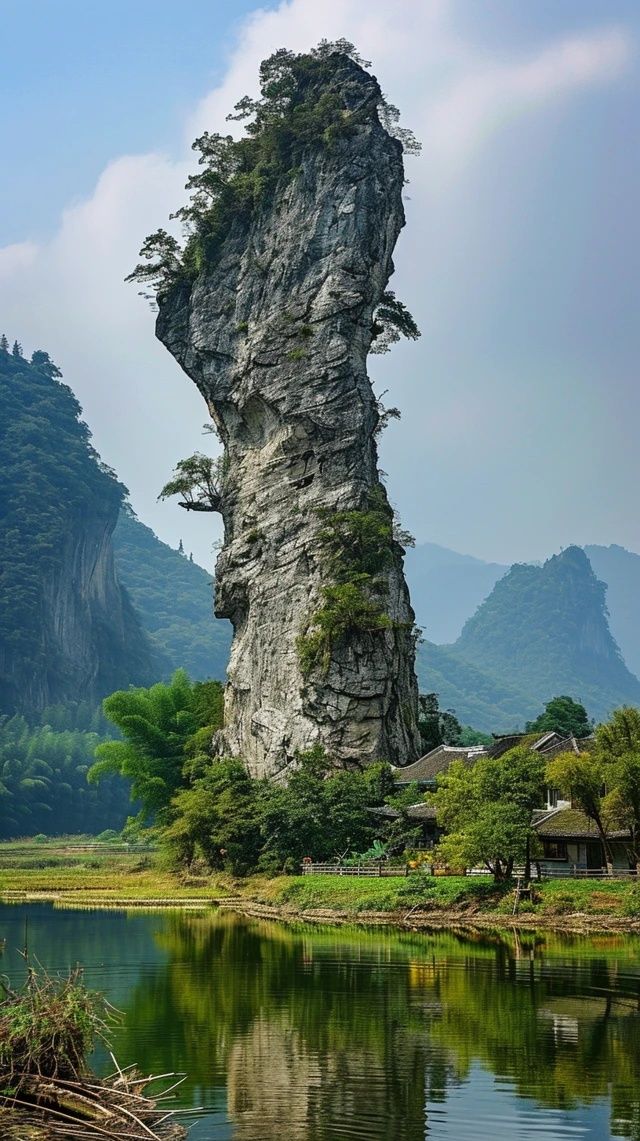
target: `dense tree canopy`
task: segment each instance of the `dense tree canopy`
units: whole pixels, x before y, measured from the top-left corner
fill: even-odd
[[[209,867],[229,870],[238,875],[257,870],[272,872],[297,870],[305,855],[321,861],[342,858],[368,849],[380,827],[369,808],[380,804],[392,789],[392,775],[388,765],[375,765],[362,772],[334,768],[320,748],[301,756],[286,785],[250,777],[241,762],[233,759],[215,759],[206,765],[190,786],[178,792],[171,804],[172,821],[164,832],[163,840],[177,863],[191,863],[195,857],[203,858]]]
[[[43,711],[41,724],[33,727],[21,716],[0,719],[0,839],[39,834],[56,835],[82,833],[98,834],[107,829],[119,830],[124,825],[129,803],[129,787],[119,777],[111,777],[99,790],[87,784],[87,772],[93,762],[95,750],[106,734],[106,726],[99,711],[85,703],[74,707],[55,706]]]
[[[141,818],[148,822],[166,820],[171,799],[185,782],[184,766],[188,760],[193,765],[207,746],[214,731],[222,725],[222,686],[216,682],[192,683],[184,671],[178,669],[169,684],[159,683],[147,689],[140,688],[116,692],[105,699],[103,706],[106,717],[115,724],[122,734],[122,740],[104,742],[95,749],[97,759],[89,773],[89,780],[96,782],[106,775],[117,773],[130,781],[132,798],[141,803]]]
[[[635,865],[640,868],[640,710],[633,707],[622,707],[614,712],[609,721],[597,727],[594,764],[600,764],[606,792],[603,808],[609,826],[627,827],[630,832],[629,856]]]
[[[510,876],[514,862],[528,860],[531,842],[536,838],[531,825],[533,810],[543,803],[545,787],[545,765],[541,757],[524,745],[506,752],[499,758],[481,757],[473,765],[457,760],[438,779],[438,789],[430,798],[436,809],[438,824],[447,831],[439,845],[437,859],[453,867],[471,867],[484,864],[492,871],[496,880]]]
[[[534,720],[526,723],[525,731],[542,733],[555,731],[566,737],[573,736],[578,739],[588,737],[593,729],[593,723],[589,720],[585,706],[568,696],[563,695],[553,698],[545,704],[544,711]]]

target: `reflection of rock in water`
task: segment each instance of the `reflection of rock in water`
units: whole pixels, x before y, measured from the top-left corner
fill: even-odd
[[[356,1122],[366,1141],[414,1141],[425,1132],[425,1043],[389,1024],[383,1037],[389,1050],[385,1059],[375,1050],[354,1051],[347,1038],[342,1047],[311,1049],[300,1031],[290,1025],[283,1012],[272,1019],[257,1019],[245,1035],[235,1041],[229,1053],[227,1074],[228,1114],[234,1124],[234,1141],[278,1138],[282,1141],[324,1141],[353,1130]]]
[[[247,1034],[234,1043],[228,1059],[228,1112],[235,1125],[233,1141],[253,1141],[260,1136],[291,1141],[307,1141],[309,1134],[309,1115],[313,1088],[320,1086],[321,1070],[317,1055],[308,1050],[299,1032],[291,1027],[262,1019],[253,1023]]]

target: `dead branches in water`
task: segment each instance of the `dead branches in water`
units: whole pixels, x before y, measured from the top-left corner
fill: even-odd
[[[170,1090],[149,1096],[145,1092],[155,1078],[143,1078],[133,1070],[105,1080],[90,1079],[67,1081],[61,1079],[25,1078],[19,1093],[0,1093],[0,1130],[3,1137],[26,1138],[31,1128],[34,1141],[97,1141],[108,1137],[112,1141],[182,1141],[187,1131],[174,1120],[179,1111],[166,1109],[166,1099],[171,1096]]]
[[[158,1093],[147,1094],[148,1087],[159,1079],[143,1077],[133,1069],[121,1070],[115,1061],[116,1073],[101,1080],[89,1072],[85,1060],[97,1036],[104,1042],[113,1011],[103,998],[85,988],[78,970],[59,980],[29,968],[25,985],[16,993],[4,982],[5,999],[0,1003],[0,1133],[3,1138],[27,1141],[95,1141],[101,1137],[117,1141],[180,1141],[187,1133],[174,1119],[179,1111],[166,1109],[167,1100],[175,1096],[176,1075],[161,1075],[172,1084]]]

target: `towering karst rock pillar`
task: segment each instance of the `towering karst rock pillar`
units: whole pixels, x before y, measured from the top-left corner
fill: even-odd
[[[244,759],[254,774],[282,774],[298,752],[319,743],[338,760],[407,762],[418,754],[414,618],[403,573],[403,549],[393,536],[392,514],[378,473],[376,439],[381,414],[367,374],[366,357],[382,326],[375,318],[393,268],[392,253],[403,222],[403,145],[380,124],[381,93],[376,79],[345,53],[293,57],[284,52],[287,95],[259,110],[247,159],[227,140],[236,159],[229,200],[218,196],[207,214],[200,198],[185,255],[170,252],[159,288],[157,334],[204,396],[225,449],[220,508],[224,521],[224,544],[216,566],[216,615],[231,619],[234,632],[226,695],[223,749]],[[242,182],[244,163],[255,182],[248,192]]]

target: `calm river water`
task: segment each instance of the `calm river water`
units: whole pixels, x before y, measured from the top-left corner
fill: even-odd
[[[23,969],[16,949],[24,945],[26,927],[31,954],[52,970],[82,962],[88,983],[102,990],[126,1018],[113,1034],[113,1049],[121,1065],[135,1062],[147,1072],[185,1071],[180,1104],[205,1108],[192,1127],[192,1141],[407,1141],[556,1139],[600,1141],[614,1137],[640,1139],[640,940],[634,937],[569,938],[556,935],[459,935],[288,926],[216,913],[88,911],[35,906],[0,906],[0,939],[7,939],[1,969],[16,979]],[[108,1058],[98,1054],[96,1066],[109,1069]]]

